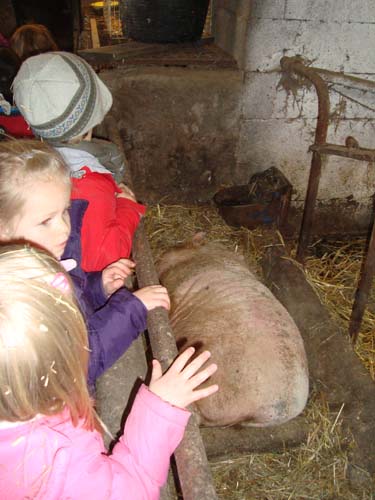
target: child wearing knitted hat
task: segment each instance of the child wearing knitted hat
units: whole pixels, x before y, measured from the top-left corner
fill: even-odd
[[[50,52],[27,58],[22,65],[13,83],[14,100],[36,136],[48,142],[56,148],[70,168],[73,186],[72,195],[72,226],[80,228],[82,255],[81,265],[84,271],[98,271],[121,258],[129,258],[133,236],[141,217],[145,212],[145,207],[137,202],[131,190],[122,183],[117,184],[110,169],[114,164],[118,181],[123,176],[123,167],[120,154],[113,144],[105,141],[92,142],[92,129],[102,122],[112,105],[112,96],[109,90],[92,69],[83,59],[73,54],[64,52]],[[80,211],[74,209],[75,200],[87,200],[89,204]],[[75,258],[74,247],[68,243],[64,257]],[[134,263],[128,260],[129,266],[134,268]]]

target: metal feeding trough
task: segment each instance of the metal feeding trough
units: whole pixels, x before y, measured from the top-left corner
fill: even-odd
[[[254,229],[259,226],[275,224],[281,231],[286,224],[291,197],[292,189],[292,185],[280,171],[275,167],[271,167],[263,172],[254,174],[251,178],[248,184],[228,187],[220,190],[214,196],[214,201],[218,208],[220,214],[228,225],[239,227],[243,226],[250,229]]]

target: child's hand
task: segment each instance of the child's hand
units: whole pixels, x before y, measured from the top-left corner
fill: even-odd
[[[111,295],[121,287],[124,286],[124,283],[127,277],[131,275],[134,271],[135,263],[129,259],[120,259],[106,267],[102,272],[102,281],[104,290],[108,297]]]
[[[129,199],[135,202],[136,202],[136,199],[134,194],[130,188],[123,183],[119,183],[118,185],[121,189],[122,191],[121,193],[117,193],[117,197]]]
[[[218,385],[211,385],[202,389],[194,390],[211,376],[217,369],[217,364],[211,364],[207,367],[199,371],[206,361],[210,358],[211,354],[209,351],[204,351],[192,361],[188,365],[187,363],[196,350],[192,347],[190,347],[182,353],[175,360],[163,376],[161,366],[157,360],[153,360],[153,367],[149,389],[165,401],[173,405],[181,408],[185,408],[192,403],[209,396],[218,390]]]
[[[132,293],[146,306],[144,307],[149,311],[157,307],[163,307],[168,310],[170,309],[170,301],[167,289],[160,285],[152,285],[140,289]]]

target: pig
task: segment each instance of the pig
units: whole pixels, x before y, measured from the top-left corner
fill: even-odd
[[[250,426],[264,427],[281,424],[297,416],[305,408],[309,390],[307,361],[302,338],[295,322],[284,307],[246,265],[243,257],[215,242],[205,244],[203,235],[199,233],[190,243],[169,250],[162,255],[157,266],[160,281],[168,290],[171,299],[170,324],[180,352],[192,344],[198,353],[208,349],[212,354],[211,360],[218,364],[218,369],[208,382],[220,385],[218,393],[196,403],[200,424],[204,426],[226,426],[242,422]]]

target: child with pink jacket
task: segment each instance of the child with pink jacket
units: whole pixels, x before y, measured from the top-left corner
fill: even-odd
[[[83,499],[98,500],[113,499],[146,500],[159,498],[160,487],[166,482],[170,457],[181,440],[190,414],[185,408],[194,401],[212,395],[219,388],[213,385],[198,389],[199,385],[210,377],[217,368],[214,364],[203,367],[211,355],[206,351],[188,363],[195,350],[191,347],[179,356],[164,375],[159,362],[154,359],[150,384],[141,386],[125,425],[124,432],[111,455],[107,454],[102,439],[100,422],[94,411],[86,383],[88,356],[88,339],[84,321],[75,301],[70,280],[56,260],[41,250],[24,245],[5,245],[0,248],[0,490],[2,500],[33,499],[53,500]]]

